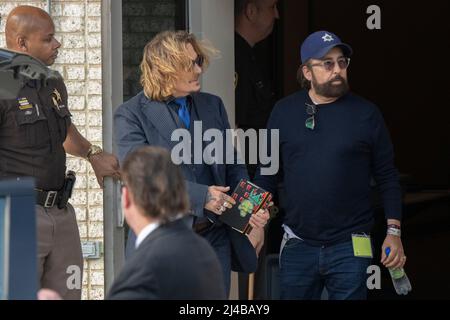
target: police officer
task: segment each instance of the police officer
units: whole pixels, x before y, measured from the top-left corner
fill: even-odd
[[[236,126],[244,130],[251,129],[264,129],[274,104],[274,94],[269,80],[267,67],[259,60],[255,49],[255,45],[265,39],[272,33],[275,21],[279,16],[277,6],[278,0],[235,0],[235,90]],[[258,253],[262,248],[264,241],[264,230],[254,230],[248,236]],[[239,274],[240,298],[247,298],[247,280],[245,275]],[[257,165],[249,163],[249,146],[245,145],[245,156],[250,178],[254,177]]]
[[[8,177],[31,176],[36,179],[36,187],[37,203],[36,207],[38,234],[38,272],[41,287],[52,289],[59,293],[64,299],[81,299],[81,280],[83,264],[79,234],[74,210],[72,206],[64,201],[64,192],[66,164],[66,152],[89,160],[101,185],[104,176],[119,177],[117,160],[113,155],[103,152],[100,147],[92,145],[82,136],[71,122],[71,115],[68,109],[66,86],[62,80],[49,80],[45,86],[31,80],[21,90],[15,100],[0,100],[0,178]],[[44,11],[38,8],[29,6],[19,6],[12,10],[7,19],[5,30],[7,47],[12,50],[28,54],[49,66],[53,64],[57,56],[60,44],[54,37],[55,29],[51,17]]]
[[[258,130],[266,127],[266,123],[272,109],[274,101],[274,94],[269,80],[267,67],[262,63],[259,60],[255,50],[255,45],[269,36],[272,32],[275,20],[279,18],[277,7],[278,0],[235,0],[235,92],[236,114],[236,123],[238,127],[245,130],[251,128]],[[248,166],[249,172],[249,176],[252,177],[257,166]],[[246,157],[248,160],[248,152],[246,152]]]
[[[261,64],[255,51],[255,45],[265,39],[272,33],[275,21],[279,16],[277,6],[278,0],[235,0],[235,73],[236,118],[236,122],[239,127],[244,129],[249,128],[261,129],[265,127],[273,105],[273,92],[267,74],[265,66]]]

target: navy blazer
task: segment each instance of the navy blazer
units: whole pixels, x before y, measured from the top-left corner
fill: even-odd
[[[154,101],[149,99],[142,92],[120,106],[116,111],[114,117],[115,139],[119,160],[121,164],[129,152],[146,145],[159,146],[171,150],[180,142],[171,140],[172,132],[179,127],[172,116],[165,102]],[[225,135],[226,129],[230,128],[227,114],[222,101],[219,97],[205,93],[194,93],[191,98],[199,117],[202,122],[202,131],[204,132],[209,129],[218,129]],[[255,272],[257,264],[257,259],[255,251],[247,237],[232,229],[227,227],[232,245],[232,270],[243,272]],[[204,207],[208,186],[196,183],[196,179],[191,165],[182,163],[180,167],[184,176],[190,201],[192,215],[199,217],[204,217]],[[226,164],[225,158],[222,165],[215,163],[210,165],[215,185],[228,186],[233,190],[242,178],[249,179],[245,165],[239,164]]]
[[[214,251],[206,240],[196,234],[181,219],[159,227],[147,236],[130,258],[114,282],[106,299],[134,300],[161,299],[194,300],[203,299],[226,299],[225,289],[223,283],[221,266]]]

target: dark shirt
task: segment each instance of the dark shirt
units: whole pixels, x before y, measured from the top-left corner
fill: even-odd
[[[401,191],[398,179],[398,174],[393,162],[393,147],[381,113],[374,104],[356,95],[348,94],[332,103],[319,105],[316,117],[316,126],[313,131],[305,127],[307,116],[305,103],[312,103],[307,92],[303,90],[283,99],[276,104],[268,122],[268,129],[280,129],[280,150],[286,203],[285,208],[286,214],[284,223],[291,228],[296,235],[313,245],[326,245],[348,240],[353,232],[370,232],[374,218],[374,214],[370,199],[371,188],[370,183],[372,176],[377,183],[382,197],[386,218],[401,220]],[[263,176],[258,173],[255,183],[275,193],[275,176]]]
[[[11,100],[0,100],[0,177],[11,177],[30,176],[36,178],[36,187],[43,190],[58,190],[62,188],[64,181],[66,166],[66,155],[63,145],[69,127],[71,123],[67,100],[67,93],[66,88],[62,80],[57,81],[51,80],[48,85],[37,90],[31,81],[20,92],[17,99]]]
[[[241,128],[254,128],[256,129],[265,128],[269,116],[274,102],[274,95],[270,83],[267,76],[267,72],[264,72],[265,66],[259,62],[254,49],[237,33],[235,33],[235,93],[236,115],[236,124]]]

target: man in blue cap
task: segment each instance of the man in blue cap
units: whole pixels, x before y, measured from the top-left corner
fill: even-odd
[[[319,31],[308,36],[301,46],[301,64],[298,73],[303,89],[283,99],[276,104],[268,122],[268,129],[279,129],[280,146],[286,203],[285,207],[286,215],[283,222],[284,235],[280,251],[281,299],[320,299],[322,291],[326,287],[330,299],[365,299],[367,295],[366,281],[367,277],[367,267],[371,264],[372,252],[370,233],[374,220],[374,211],[370,202],[371,178],[375,180],[381,195],[387,221],[387,235],[382,247],[382,263],[389,268],[403,267],[406,259],[401,242],[401,191],[398,179],[398,174],[393,162],[393,147],[381,113],[374,104],[350,92],[347,80],[347,72],[352,52],[351,46],[340,41],[339,36],[327,31]],[[272,192],[276,192],[276,176],[265,176],[258,173],[254,183]],[[388,246],[392,250],[388,258],[384,252]]]

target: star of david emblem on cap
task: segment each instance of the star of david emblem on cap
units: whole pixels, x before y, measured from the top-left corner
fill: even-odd
[[[334,38],[330,35],[327,33],[325,33],[325,34],[322,38],[324,42],[329,42],[334,41]]]

